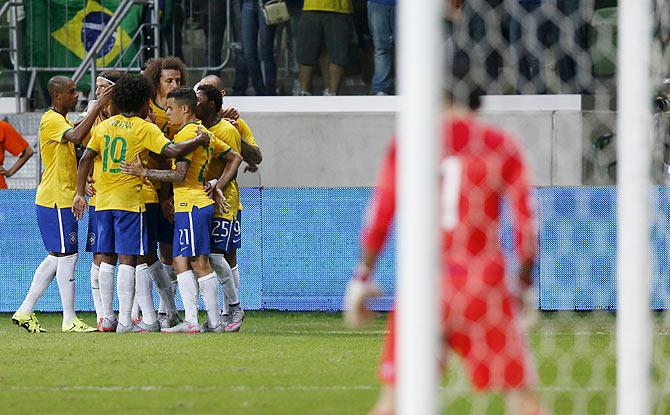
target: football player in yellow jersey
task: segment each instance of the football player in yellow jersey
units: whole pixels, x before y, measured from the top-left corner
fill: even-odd
[[[155,93],[151,100],[151,106],[156,125],[162,130],[168,139],[172,140],[178,128],[170,123],[169,119],[166,113],[168,94],[183,85],[186,81],[186,68],[183,62],[179,58],[172,56],[150,59],[143,74],[150,83]]]
[[[168,94],[183,85],[187,80],[187,75],[185,65],[179,58],[172,56],[150,59],[143,74],[154,89],[154,95],[151,100],[152,116],[156,123],[170,140],[172,140],[178,128],[170,123],[166,111]],[[156,187],[159,195],[160,210],[157,223],[148,223],[149,227],[156,228],[159,242],[161,260],[169,274],[173,277],[174,289],[176,289],[176,279],[172,266],[172,241],[174,230],[173,221],[174,209],[172,200],[172,188],[170,182]],[[159,310],[162,324],[170,324],[170,304],[166,305],[162,295]],[[170,163],[163,163],[167,160],[158,160],[157,166],[150,163],[150,168],[161,168]]]
[[[176,159],[172,170],[168,171],[151,169],[147,169],[139,163],[124,163],[122,168],[125,173],[174,183],[175,231],[173,241],[173,262],[185,311],[184,321],[176,326],[161,330],[167,332],[185,332],[196,333],[201,331],[198,321],[197,310],[198,289],[201,294],[207,311],[209,328],[215,332],[223,332],[225,327],[221,321],[218,297],[218,286],[216,274],[213,270],[209,261],[210,247],[210,232],[214,210],[214,202],[206,194],[203,186],[209,165],[213,157],[224,157],[228,164],[216,186],[216,197],[220,202],[224,201],[222,189],[234,178],[242,158],[226,144],[214,138],[211,142],[209,148],[199,149],[188,156]],[[190,139],[201,129],[207,131],[196,120],[196,95],[190,88],[180,88],[168,94],[168,115],[172,123],[181,127],[174,139],[175,144]]]
[[[241,326],[243,315],[231,267],[225,259],[225,255],[240,246],[240,240],[233,241],[234,226],[239,204],[239,188],[236,180],[233,180],[223,188],[223,193],[231,207],[225,212],[217,211],[214,216],[211,232],[211,249],[210,260],[222,286],[224,294],[224,305],[228,306],[227,310],[222,310],[226,332],[239,331]],[[197,115],[205,127],[221,140],[230,146],[235,152],[241,152],[241,135],[233,125],[219,116],[219,112],[222,102],[222,94],[214,86],[204,84],[198,85],[197,96],[198,100]],[[227,164],[222,160],[212,160],[207,176],[206,189],[212,189]]]
[[[96,249],[97,235],[97,223],[95,211],[95,191],[94,184],[98,177],[100,172],[100,156],[94,160],[93,172],[86,189],[89,196],[89,205],[88,228],[86,247],[86,251],[93,253],[93,260],[91,264],[90,273],[92,296],[96,313],[97,327],[98,331],[113,331],[116,327],[108,327],[107,330],[103,330],[104,314],[101,301],[98,277],[99,269],[102,259],[101,253]],[[104,91],[115,85],[124,73],[117,70],[110,70],[102,73],[96,78],[95,87],[96,85],[95,96],[99,99]],[[98,124],[116,113],[111,104],[102,109],[99,113],[94,124],[93,129]],[[97,100],[91,100],[84,115],[88,113],[97,104]],[[91,135],[90,132],[83,144],[87,145],[90,140]]]
[[[241,137],[241,154],[247,164],[244,171],[248,171],[253,172],[257,171],[257,165],[262,162],[262,154],[260,149],[256,142],[252,131],[248,124],[241,118],[239,118],[239,111],[230,108],[226,109],[222,109],[221,118],[233,117],[231,121],[240,133]],[[240,280],[239,269],[237,263],[236,251],[241,245],[241,228],[242,204],[240,203],[238,209],[233,225],[233,245],[230,250],[226,253],[225,258],[232,270],[235,289],[239,294]],[[201,80],[197,85],[210,85],[221,91],[222,98],[225,94],[221,79],[215,75],[208,75]],[[227,305],[234,302],[235,298],[228,298],[227,291],[224,289],[224,312],[228,319],[231,319]],[[244,311],[240,311],[242,315]]]
[[[132,324],[130,315],[135,293],[135,276],[138,257],[146,255],[147,231],[145,207],[142,195],[142,179],[122,174],[120,164],[126,160],[145,157],[148,151],[171,158],[188,154],[200,146],[209,146],[209,134],[196,134],[191,139],[178,144],[171,143],[156,126],[146,121],[152,89],[146,79],[140,76],[126,75],[120,79],[113,90],[112,103],[120,113],[102,122],[96,127],[86,150],[80,161],[76,193],[72,202],[72,209],[79,220],[87,207],[84,195],[85,184],[93,161],[99,154],[102,159],[100,175],[96,187],[96,209],[98,238],[97,249],[103,253],[99,273],[100,293],[106,320],[114,318],[110,299],[113,295],[113,274],[116,263],[116,253],[119,262],[118,283],[119,313],[117,332],[159,331],[159,327],[154,314],[153,320]],[[141,277],[144,281],[149,278],[146,265],[143,270],[146,275]],[[137,293],[141,297],[147,293]]]
[[[110,99],[110,93],[105,93],[78,126],[74,127],[67,117],[67,113],[75,109],[78,97],[75,83],[67,77],[57,76],[50,79],[47,86],[53,105],[41,118],[39,135],[41,156],[44,167],[44,172],[36,194],[36,207],[38,223],[44,244],[48,254],[36,270],[29,290],[23,302],[12,318],[13,322],[31,332],[44,332],[33,312],[34,307],[56,275],[63,309],[63,318],[62,331],[67,332],[87,332],[96,330],[77,318],[74,308],[74,274],[78,249],[77,233],[78,229],[77,222],[72,214],[71,209],[76,182],[76,159],[74,145],[83,142],[102,109],[106,107]]]

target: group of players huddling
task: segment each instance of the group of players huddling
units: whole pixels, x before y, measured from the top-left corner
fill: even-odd
[[[240,329],[244,315],[239,299],[239,276],[235,250],[241,246],[240,224],[242,207],[236,178],[238,169],[243,160],[249,165],[245,168],[254,172],[263,158],[249,127],[234,109],[223,110],[221,79],[211,75],[204,78],[192,89],[181,86],[186,82],[185,66],[178,58],[169,57],[150,60],[142,75],[131,75],[109,70],[95,80],[97,101],[91,102],[81,121],[75,126],[66,115],[74,110],[78,100],[77,85],[67,77],[57,76],[48,81],[48,89],[53,105],[41,119],[39,137],[44,173],[36,195],[36,212],[41,235],[48,254],[36,270],[29,290],[22,304],[12,317],[14,323],[33,333],[45,332],[32,310],[56,275],[63,309],[62,332],[234,332]],[[91,327],[77,317],[74,308],[74,275],[78,253],[77,220],[81,220],[88,207],[89,217],[86,251],[94,253],[91,268],[91,287],[97,318],[97,327]],[[208,320],[201,326],[198,321],[198,292],[202,297]],[[118,318],[113,308],[114,274],[117,264]],[[174,302],[178,285],[185,313],[182,321]],[[152,279],[159,293],[160,303],[157,313],[152,298]],[[77,167],[75,144],[84,144],[86,148]],[[219,283],[223,289],[223,305],[219,300]]]

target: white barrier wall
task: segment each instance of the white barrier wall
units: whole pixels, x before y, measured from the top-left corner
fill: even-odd
[[[378,168],[395,128],[395,112],[398,97],[372,97],[227,97],[223,104],[239,108],[244,119],[248,121],[263,152],[264,160],[258,173],[240,173],[238,179],[243,186],[288,187],[364,187],[373,185]],[[504,128],[519,139],[533,173],[532,184],[536,186],[598,184],[608,184],[610,179],[603,174],[593,176],[589,170],[588,175],[596,180],[583,181],[584,158],[591,157],[591,130],[582,132],[582,122],[592,118],[591,113],[583,110],[580,96],[569,95],[565,96],[515,96],[485,97],[480,116],[487,122]],[[36,144],[40,113],[25,113],[8,115],[8,119],[32,144]],[[36,161],[35,157],[16,176],[8,180],[10,187],[35,187]],[[15,159],[7,155],[5,166],[11,165]],[[603,127],[603,131],[613,128],[613,124]]]
[[[298,99],[290,97],[258,98],[248,97],[231,97],[225,99],[224,105],[239,108],[252,127],[258,142],[263,149],[264,159],[260,176],[241,175],[240,180],[246,186],[261,184],[271,187],[329,187],[372,186],[377,170],[395,128],[395,112],[398,97],[307,97]],[[537,186],[582,184],[582,153],[584,139],[581,127],[583,111],[581,97],[576,95],[555,96],[505,96],[485,97],[480,115],[485,121],[504,128],[519,139],[533,173],[533,184]]]

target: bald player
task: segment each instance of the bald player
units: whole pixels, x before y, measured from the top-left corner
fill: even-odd
[[[78,231],[77,222],[71,210],[76,186],[77,163],[75,153],[75,144],[81,144],[89,133],[100,113],[110,102],[111,88],[104,92],[82,121],[75,128],[67,116],[67,112],[75,110],[79,95],[72,80],[63,76],[55,76],[48,81],[48,91],[54,105],[46,111],[41,119],[39,135],[41,157],[44,167],[44,172],[36,193],[36,204],[37,220],[44,245],[48,254],[36,270],[29,290],[22,304],[12,317],[12,322],[32,333],[45,332],[32,310],[56,275],[63,311],[62,332],[94,332],[98,329],[89,326],[77,317],[74,308],[74,275],[78,249]]]
[[[239,112],[234,108],[222,108],[221,117],[231,122],[239,132],[241,136],[241,154],[244,161],[248,164],[243,171],[257,172],[257,167],[262,161],[262,153],[256,142],[252,131],[249,126],[243,119],[239,117]],[[240,201],[237,211],[237,214],[233,221],[232,231],[233,231],[231,246],[225,255],[225,260],[231,267],[235,289],[239,296],[240,278],[236,255],[237,247],[241,247],[241,218],[243,206]],[[205,77],[194,87],[196,91],[200,85],[210,85],[221,91],[222,96],[226,97],[222,81],[217,75],[209,75]],[[232,316],[228,316],[229,312],[228,306],[235,301],[229,297],[224,289],[224,308],[223,306],[224,317],[229,320]]]

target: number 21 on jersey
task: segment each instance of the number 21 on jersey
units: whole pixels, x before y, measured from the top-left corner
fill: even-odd
[[[459,201],[462,177],[462,164],[458,157],[451,156],[444,159],[440,165],[440,171],[442,178],[441,201],[441,225],[444,230],[451,231],[457,226],[459,218]]]

